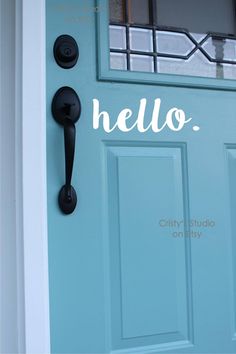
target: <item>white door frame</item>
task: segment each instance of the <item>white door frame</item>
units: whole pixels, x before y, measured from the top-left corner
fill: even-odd
[[[23,213],[22,217],[24,253],[24,288],[25,310],[25,353],[50,353],[49,318],[48,262],[47,215],[47,194],[46,171],[46,70],[45,66],[46,56],[46,42],[45,38],[46,32],[45,0],[34,1],[30,0],[15,0],[16,4],[21,3],[16,12],[18,19],[18,24],[21,30],[16,32],[21,37],[20,41],[16,41],[18,55],[20,55],[21,66],[19,71],[17,95],[21,95],[18,100],[20,115],[19,120],[22,124],[18,139],[21,147],[21,161],[22,181],[21,185],[22,207]]]
[[[4,133],[12,144],[14,157],[13,169],[8,168],[9,163],[4,166],[6,173],[3,173],[3,179],[12,174],[14,197],[11,202],[12,207],[7,209],[7,218],[15,226],[11,228],[11,235],[7,234],[6,229],[0,219],[0,242],[10,236],[13,240],[12,247],[16,257],[14,269],[16,276],[16,308],[14,313],[17,326],[18,353],[50,353],[49,308],[48,264],[47,215],[46,152],[46,78],[45,61],[46,57],[45,34],[45,0],[1,0],[1,5],[11,3],[10,31],[14,31],[13,38],[15,38],[14,52],[15,64],[15,71],[8,79],[14,81],[14,88],[8,96],[9,103],[15,113],[1,112],[1,119],[10,119],[15,131],[7,129]],[[0,99],[3,100],[4,82],[1,82],[1,92]],[[0,149],[0,167],[3,155],[6,157],[6,152]],[[0,199],[0,211],[5,209],[4,201]],[[5,15],[3,12],[0,16],[2,30],[2,22]],[[6,60],[5,69],[8,70],[8,64]]]

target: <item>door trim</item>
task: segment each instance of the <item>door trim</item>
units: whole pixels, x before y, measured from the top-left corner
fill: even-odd
[[[48,263],[47,214],[46,154],[46,73],[45,62],[46,52],[45,29],[46,25],[45,0],[32,1],[28,0],[13,0],[16,7],[16,15],[14,19],[16,25],[15,38],[15,66],[16,70],[15,95],[15,122],[16,132],[15,137],[16,171],[15,178],[17,207],[16,218],[16,239],[22,241],[17,243],[17,256],[20,269],[18,279],[19,288],[21,288],[24,305],[24,311],[22,311],[22,302],[18,307],[18,317],[24,328],[20,336],[24,333],[24,353],[50,353],[50,347]],[[20,353],[22,348],[19,348]]]

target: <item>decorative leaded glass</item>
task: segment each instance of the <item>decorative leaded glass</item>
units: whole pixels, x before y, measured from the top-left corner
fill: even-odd
[[[149,3],[148,1],[140,0],[128,0],[128,15],[129,23],[134,24],[141,24],[146,25],[150,24],[149,11]]]
[[[231,0],[183,0],[128,0],[120,1],[110,0],[110,24],[110,45],[111,69],[162,73],[236,79],[236,47],[235,2]],[[123,20],[120,19],[122,12]]]
[[[110,21],[120,22],[124,22],[125,21],[125,17],[124,4],[125,0],[110,0],[109,6],[110,8]]]

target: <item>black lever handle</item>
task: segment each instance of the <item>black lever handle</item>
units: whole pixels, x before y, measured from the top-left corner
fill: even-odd
[[[71,203],[72,193],[72,189],[71,182],[73,169],[74,159],[75,148],[76,130],[75,125],[69,116],[65,118],[64,125],[64,132],[65,154],[65,178],[66,200]]]
[[[77,202],[77,197],[76,192],[72,185],[71,185],[73,169],[75,151],[76,131],[75,124],[78,120],[80,116],[81,112],[81,106],[79,98],[75,91],[69,87],[61,87],[56,93],[53,99],[52,104],[52,114],[56,121],[64,127],[64,134],[65,156],[65,183],[60,190],[58,198],[59,206],[62,212],[66,214],[71,214],[74,210],[76,206]]]

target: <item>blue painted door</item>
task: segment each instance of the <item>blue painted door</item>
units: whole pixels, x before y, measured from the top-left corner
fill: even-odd
[[[236,202],[236,86],[233,48],[235,39],[197,36],[197,29],[191,33],[153,27],[137,26],[131,21],[127,24],[119,23],[119,2],[111,1],[118,23],[111,18],[109,38],[109,9],[107,0],[93,1],[69,0],[65,1],[47,0],[47,140],[49,258],[51,344],[54,353],[236,353],[236,270],[235,246],[236,226],[235,222]],[[76,150],[72,183],[78,194],[78,204],[73,214],[65,215],[59,209],[57,199],[59,190],[64,183],[64,140],[62,127],[56,123],[51,114],[51,102],[56,91],[62,86],[70,86],[78,93],[83,111],[77,126]],[[67,33],[76,39],[80,53],[78,62],[72,69],[64,69],[57,65],[53,55],[53,47],[56,37]],[[220,59],[211,50],[213,40],[219,41],[218,52],[222,50],[221,43],[225,43],[227,49]],[[176,54],[175,48],[176,42],[184,51]],[[222,1],[221,15],[226,8]],[[147,41],[157,33],[151,44]]]

